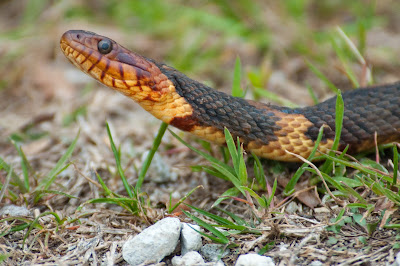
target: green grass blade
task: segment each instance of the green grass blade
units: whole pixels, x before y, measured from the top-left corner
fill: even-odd
[[[331,177],[327,174],[323,172],[321,172],[323,178],[332,185],[338,190],[344,193],[346,193],[346,191],[344,187],[337,181],[333,178]],[[318,174],[316,170],[310,167],[309,166],[306,170],[316,175]]]
[[[212,166],[217,170],[226,176],[235,186],[237,188],[242,192],[244,191],[241,189],[241,185],[239,181],[238,177],[233,174],[224,167],[218,164],[214,163],[212,163]]]
[[[99,174],[96,171],[96,175],[99,182],[105,192],[105,196],[113,195],[115,196],[114,192],[111,191],[107,186]]]
[[[85,204],[90,203],[102,203],[117,204],[121,206],[125,206],[124,205],[120,203],[136,203],[137,201],[137,200],[133,198],[122,197],[118,198],[97,198],[86,201]]]
[[[236,188],[238,188],[243,194],[243,190],[240,188],[241,186],[237,175],[235,169],[222,162],[208,154],[197,149],[192,146],[184,141],[172,131],[169,132],[182,143],[189,148],[209,161],[214,169],[223,175],[233,183]],[[234,150],[232,151],[235,155],[236,151],[236,148],[232,148],[234,147],[233,138],[229,141],[233,147],[230,147]],[[229,137],[230,133],[226,135]]]
[[[11,173],[12,180],[15,185],[20,189],[21,193],[26,193],[28,192],[23,181],[20,178],[13,170],[11,166],[9,165],[0,157],[0,169],[4,169],[7,173]]]
[[[134,193],[131,188],[124,174],[123,168],[122,168],[120,159],[120,155],[115,145],[108,123],[106,123],[106,127],[108,136],[110,141],[111,148],[113,152],[116,163],[117,169],[121,180],[122,180],[124,187],[130,198],[132,198],[134,197]]]
[[[204,236],[208,237],[214,241],[218,243],[224,244],[228,244],[229,243],[229,239],[221,232],[218,230],[213,226],[207,223],[201,219],[183,210],[183,213],[188,217],[194,221],[200,226],[206,229],[212,233],[215,237],[210,236],[203,233],[201,234]]]
[[[216,207],[216,209],[224,213],[230,217],[237,225],[248,226],[249,226],[247,222],[243,219],[239,217],[233,213],[218,207]]]
[[[237,176],[239,176],[239,156],[240,156],[237,151],[233,138],[228,129],[225,126],[224,131],[226,143],[231,157],[233,165]]]
[[[364,203],[350,203],[346,205],[346,207],[351,208],[362,208],[366,209],[368,208],[368,204]]]
[[[277,187],[277,178],[275,178],[272,190],[270,195],[269,196],[267,203],[268,206],[271,206],[271,203],[275,195]]]
[[[214,164],[220,165],[222,167],[231,174],[234,175],[235,173],[234,169],[233,169],[226,164],[222,162],[208,154],[204,152],[197,149],[186,142],[176,134],[173,131],[169,130],[171,134],[183,144],[190,149],[200,155],[204,158],[210,162]]]
[[[248,192],[249,192],[250,196],[256,199],[259,205],[263,208],[268,208],[267,203],[268,202],[263,199],[265,198],[260,197],[256,192],[249,188],[244,186],[240,187]]]
[[[335,223],[340,221],[345,213],[345,210],[347,209],[343,208],[342,208],[335,220]]]
[[[328,78],[313,65],[310,61],[306,60],[306,63],[313,73],[327,85],[333,92],[337,94],[338,92],[338,90],[334,84],[330,82]]]
[[[2,200],[8,188],[9,183],[10,183],[12,172],[12,171],[9,171],[4,182],[1,187],[0,196],[0,202],[2,202]],[[12,170],[12,168],[10,169]]]
[[[359,187],[364,185],[359,179],[355,179],[344,177],[335,177],[334,180],[338,182],[345,183],[347,186],[352,187]]]
[[[310,85],[308,84],[307,83],[307,88],[308,92],[310,95],[312,99],[314,104],[316,105],[320,102],[319,101],[314,91]]]
[[[272,242],[267,243],[264,247],[259,250],[258,254],[261,255],[262,255],[273,248],[275,245],[275,241],[270,241]]]
[[[35,191],[35,195],[36,194],[34,202],[37,203],[40,198],[44,195],[46,194],[50,194],[61,195],[70,198],[74,198],[76,199],[77,197],[71,195],[60,191],[52,190],[42,190],[38,191]]]
[[[341,182],[341,184],[343,184],[345,189],[347,190],[348,194],[353,196],[358,199],[360,203],[365,204],[367,204],[367,201],[355,190],[349,186],[344,182]]]
[[[385,224],[383,228],[388,229],[400,229],[400,224],[387,224],[386,226]]]
[[[199,169],[200,171],[202,170],[209,174],[219,178],[223,179],[227,181],[229,181],[229,178],[228,178],[224,175],[218,171],[213,168],[213,167],[205,165],[201,166],[192,166],[192,171],[195,167],[196,172],[197,170],[197,168],[200,167]]]
[[[363,22],[359,20],[358,24],[357,22],[357,26],[358,44],[359,44],[358,47],[357,51],[359,51],[361,55],[362,54],[365,54],[366,43],[367,31],[365,26]]]
[[[397,146],[395,143],[393,146],[393,180],[392,184],[395,185],[397,184],[397,180],[399,167],[399,158],[398,153]],[[399,192],[400,194],[400,191]]]
[[[357,59],[361,65],[366,65],[366,62],[360,52],[351,40],[344,32],[339,26],[335,28],[337,32],[339,37],[343,40],[351,51],[352,53]],[[366,37],[363,33],[362,35],[364,36],[360,38],[360,39],[365,41],[365,37]]]
[[[203,186],[200,185],[194,188],[183,197],[173,206],[168,206],[168,213],[171,213],[180,205],[195,191],[199,188]],[[170,196],[170,201],[169,201],[171,204],[171,198]]]
[[[262,189],[265,190],[266,188],[266,182],[265,173],[263,167],[259,158],[252,152],[252,155],[255,161],[254,166],[254,171],[257,182],[260,184]]]
[[[348,63],[348,61],[346,58],[345,52],[343,50],[339,45],[336,39],[332,36],[331,39],[331,44],[335,51],[337,56],[341,62],[344,68],[346,74],[350,81],[352,82],[354,88],[355,87],[359,87],[359,84],[355,75]]]
[[[340,140],[343,125],[344,109],[344,103],[342,95],[340,90],[338,90],[337,94],[335,114],[336,114],[335,119],[335,136],[332,148],[333,151],[330,152],[330,154],[334,154],[334,151],[338,148]]]
[[[241,184],[244,186],[246,186],[248,182],[248,178],[246,165],[244,160],[243,151],[243,150],[240,146],[241,151],[239,155],[239,177],[238,175]]]
[[[30,169],[31,168],[29,163],[22,149],[16,142],[12,140],[12,142],[14,145],[21,159],[21,167],[24,179],[24,184],[27,191],[30,191],[29,178],[29,174],[28,169]]]
[[[335,110],[335,136],[334,141],[332,145],[331,152],[330,150],[329,155],[333,157],[335,154],[335,152],[338,148],[340,141],[341,134],[343,125],[344,109],[344,104],[342,95],[340,90],[338,90],[337,95]],[[324,164],[320,167],[321,171],[326,173],[332,171],[332,161],[330,160],[326,160]]]
[[[235,187],[233,187],[227,190],[213,203],[212,207],[218,206],[222,201],[228,198],[233,197],[237,197],[241,192]]]
[[[42,190],[47,190],[54,181],[57,176],[64,167],[67,161],[72,154],[74,150],[77,143],[77,141],[79,137],[80,131],[78,131],[77,135],[64,154],[59,160],[56,164],[55,166],[44,179],[40,182],[39,186],[35,189],[35,191]]]
[[[279,96],[279,95],[272,92],[266,90],[262,88],[256,87],[254,89],[254,94],[256,94],[256,96],[261,96],[278,104],[286,106],[291,108],[295,108],[299,106],[298,105],[284,98]]]
[[[336,163],[346,165],[344,166],[350,167],[354,169],[358,170],[363,173],[368,174],[372,176],[376,176],[379,179],[383,179],[387,181],[392,182],[393,179],[392,178],[389,174],[385,174],[378,172],[375,171],[371,169],[367,168],[360,164],[355,162],[351,162],[332,156],[325,154],[322,156],[326,159],[332,160],[332,161]]]
[[[235,225],[234,223],[224,218],[206,211],[188,204],[185,204],[185,205],[199,213],[215,221],[220,225]]]
[[[241,87],[241,62],[239,57],[237,57],[235,63],[233,79],[232,88],[232,96],[237,97],[243,98],[245,94]]]
[[[22,247],[23,249],[25,244],[25,243],[27,239],[28,238],[31,231],[35,228],[40,229],[38,230],[43,230],[43,226],[41,226],[38,222],[38,221],[42,215],[40,215],[37,217],[30,223],[28,228],[23,238]]]
[[[169,125],[164,122],[162,122],[159,129],[155,139],[154,139],[152,147],[147,156],[140,171],[135,189],[136,189],[136,193],[139,194],[145,177],[148,169],[151,163],[155,153],[160,145],[163,137],[168,126]]]

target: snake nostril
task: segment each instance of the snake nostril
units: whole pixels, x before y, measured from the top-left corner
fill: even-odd
[[[81,37],[81,36],[82,35],[78,34],[76,36],[79,41]]]

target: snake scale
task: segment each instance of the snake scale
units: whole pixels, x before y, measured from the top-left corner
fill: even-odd
[[[318,135],[320,127],[324,126],[323,136],[318,149],[320,153],[327,152],[332,146],[335,134],[335,114],[336,96],[314,106],[294,109],[266,104],[234,97],[218,91],[190,78],[173,68],[164,64],[130,51],[109,38],[90,32],[78,30],[72,30],[63,34],[60,43],[61,48],[67,58],[81,70],[107,86],[128,96],[157,118],[171,125],[204,139],[221,145],[225,143],[224,131],[225,127],[242,141],[246,150],[251,151],[261,157],[281,161],[300,161],[297,157],[287,152],[294,153],[306,158],[310,155]],[[344,115],[339,149],[343,150],[348,144],[348,153],[355,153],[373,148],[375,144],[375,133],[379,144],[400,141],[400,82],[392,84],[372,87],[361,88],[343,93]]]

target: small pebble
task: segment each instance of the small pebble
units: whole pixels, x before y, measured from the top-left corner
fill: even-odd
[[[32,214],[26,207],[13,205],[7,205],[0,209],[0,216],[19,216],[17,217],[24,216],[32,216]]]
[[[324,264],[322,262],[318,261],[312,261],[310,264],[310,266],[321,266]]]
[[[171,260],[173,266],[187,266],[200,265],[205,263],[203,258],[202,257],[198,252],[194,251],[190,251],[183,256],[176,256],[172,258],[172,262]]]
[[[289,214],[293,214],[297,212],[299,208],[296,202],[293,201],[289,203],[286,208],[286,212]]]
[[[224,245],[216,244],[206,244],[200,248],[200,253],[207,261],[211,261],[215,262],[219,260],[229,254],[229,250],[227,249],[224,250]]]
[[[200,226],[191,224],[183,223],[182,222],[181,239],[181,255],[184,255],[190,251],[198,251],[202,246],[202,240],[201,236],[202,235],[196,232],[201,230]]]
[[[262,256],[257,254],[246,254],[244,255],[240,255],[236,262],[235,266],[275,266],[275,264],[271,257]]]

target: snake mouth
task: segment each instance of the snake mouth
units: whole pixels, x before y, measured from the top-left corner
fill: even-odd
[[[138,86],[146,86],[153,90],[157,90],[155,81],[153,80],[154,76],[151,72],[151,66],[147,60],[136,54],[132,53],[125,48],[119,45],[113,40],[91,32],[76,30],[71,30],[63,34],[60,41],[60,47],[65,55],[69,60],[73,64],[86,73],[108,86],[121,91],[125,94],[130,94],[128,90],[133,87]],[[103,54],[99,49],[99,43],[105,40],[109,41],[112,45],[110,50],[107,54]]]

